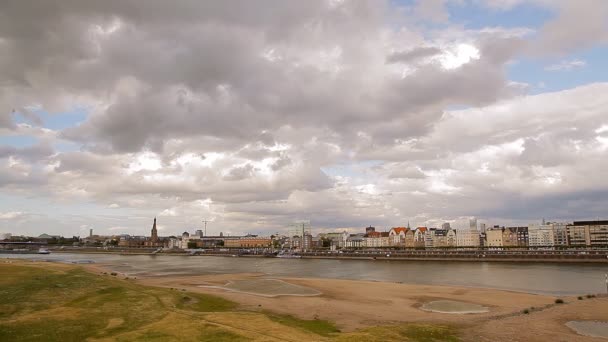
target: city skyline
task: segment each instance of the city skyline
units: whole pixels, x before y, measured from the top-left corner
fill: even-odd
[[[150,217],[158,216],[158,235],[178,235],[185,229],[200,229],[203,219],[211,222],[207,231],[237,235],[249,232],[269,233],[286,230],[289,223],[308,218],[316,228],[328,231],[372,225],[379,227],[464,222],[473,216],[484,222],[517,226],[547,220],[569,221],[608,216],[608,179],[603,175],[608,167],[608,27],[608,2],[555,0],[321,1],[298,2],[226,1],[219,3],[149,1],[135,6],[127,1],[84,2],[46,1],[40,3],[6,1],[0,4],[0,74],[0,231],[33,236],[41,234],[85,235],[93,228],[98,234],[148,234]]]

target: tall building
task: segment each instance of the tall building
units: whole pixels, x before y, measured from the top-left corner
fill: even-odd
[[[93,229],[90,229],[90,232],[89,237],[92,237],[93,235]]]
[[[158,242],[158,237],[156,223],[156,218],[155,216],[153,226],[151,230],[151,241],[154,243]]]
[[[485,233],[486,231],[486,224],[484,223],[480,223],[479,226],[479,230],[481,233]]]
[[[470,229],[475,230],[477,230],[477,218],[472,218],[469,220],[470,228]]]
[[[450,223],[448,222],[446,222],[442,224],[442,229],[447,230],[451,229]]]

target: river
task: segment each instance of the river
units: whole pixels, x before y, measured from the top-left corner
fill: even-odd
[[[400,282],[407,283],[492,288],[531,293],[557,295],[581,295],[591,293],[606,293],[605,275],[608,271],[608,265],[585,264],[480,262],[393,261],[310,259],[293,259],[234,257],[137,255],[57,253],[48,255],[22,254],[1,254],[0,258],[14,258],[63,262],[85,262],[89,261],[106,266],[110,269],[132,276],[195,275],[252,272],[260,272],[272,277],[307,277]]]

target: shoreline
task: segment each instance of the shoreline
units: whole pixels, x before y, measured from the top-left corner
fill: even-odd
[[[353,260],[384,261],[428,261],[481,262],[542,263],[562,263],[573,264],[577,263],[586,264],[608,264],[608,258],[597,258],[593,259],[585,258],[571,258],[557,257],[553,258],[539,257],[537,258],[528,256],[524,257],[461,257],[441,256],[437,257],[417,256],[392,256],[388,257],[384,256],[350,256],[316,255],[301,255],[301,259]],[[52,253],[65,254],[116,254],[125,256],[134,255],[165,256],[212,257],[233,257],[256,258],[277,258],[264,255],[256,255],[252,254],[238,255],[234,253],[198,253],[193,255],[183,252],[171,253],[155,253],[132,251],[94,251],[80,250],[76,251],[70,250],[51,250]],[[11,253],[0,253],[0,254],[13,254]],[[289,258],[290,261],[297,258]],[[38,253],[28,253],[32,255]]]

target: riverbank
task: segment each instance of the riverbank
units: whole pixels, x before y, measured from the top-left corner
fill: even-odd
[[[556,297],[498,290],[449,286],[434,286],[386,282],[267,276],[260,273],[214,274],[187,276],[165,275],[161,276],[139,275],[135,278],[126,274],[114,273],[107,266],[95,264],[81,266],[10,259],[0,261],[0,340],[4,337],[26,336],[53,337],[45,340],[146,340],[155,338],[163,340],[202,340],[208,335],[215,341],[261,340],[316,341],[389,341],[393,340],[428,341],[433,339],[451,341],[603,341],[578,335],[564,324],[571,320],[608,320],[608,298],[560,297],[564,304],[555,304]],[[262,295],[253,293],[260,290],[250,286],[225,288],[228,283],[253,281],[272,279],[297,287],[296,294],[306,290],[306,297],[289,295],[269,296],[267,288]],[[425,311],[421,306],[436,301],[455,301],[484,307],[489,311],[472,314],[453,314]]]
[[[222,289],[227,284],[237,281],[263,279],[268,277],[258,273],[243,273],[199,276],[170,276],[137,278],[138,282],[150,286],[181,289],[191,292],[217,296],[234,301],[250,310],[268,310],[282,314],[292,315],[300,319],[309,320],[319,319],[334,322],[341,331],[354,332],[385,325],[430,324],[453,327],[460,332],[463,341],[513,341],[517,340],[536,341],[594,341],[587,337],[579,336],[565,326],[566,322],[577,319],[592,320],[608,320],[608,297],[578,300],[576,296],[560,297],[566,304],[555,304],[557,297],[498,290],[449,286],[434,286],[384,282],[283,277],[272,278],[321,292],[318,296],[301,297],[297,296],[285,296],[271,297]],[[421,310],[422,304],[442,300],[454,301],[479,305],[488,308],[488,312],[472,314],[448,314]]]
[[[511,263],[515,262],[530,263],[575,263],[608,264],[608,256],[605,251],[575,251],[552,252],[490,251],[462,252],[446,250],[447,251],[418,251],[407,253],[395,251],[348,253],[307,252],[298,254],[303,259],[362,260],[405,261],[488,262],[496,262]],[[145,251],[124,249],[120,250],[89,250],[85,249],[71,250],[52,249],[53,253],[111,254],[132,255],[157,255],[180,256],[210,256],[233,257],[264,258],[273,256],[262,254],[241,253],[237,251],[211,252],[201,252],[191,253],[183,251],[163,251],[155,253],[154,250]]]

